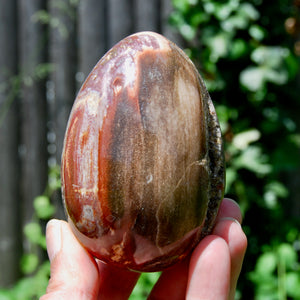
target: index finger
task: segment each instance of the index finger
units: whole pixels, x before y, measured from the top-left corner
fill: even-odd
[[[217,224],[219,220],[226,218],[232,218],[236,220],[241,224],[242,222],[242,214],[239,206],[238,203],[233,200],[228,198],[224,198],[220,205],[216,221]]]

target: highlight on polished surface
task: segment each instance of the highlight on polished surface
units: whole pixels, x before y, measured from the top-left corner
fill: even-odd
[[[137,271],[159,271],[172,265],[186,257],[204,236],[211,232],[224,190],[224,163],[221,133],[214,107],[202,80],[194,65],[180,48],[159,34],[151,32],[142,32],[127,37],[114,46],[96,65],[82,86],[73,106],[66,131],[62,159],[62,192],[65,206],[69,221],[75,235],[91,254],[107,263]]]

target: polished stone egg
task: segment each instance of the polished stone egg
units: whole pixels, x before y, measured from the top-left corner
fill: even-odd
[[[65,206],[69,221],[75,235],[86,249],[98,259],[116,266],[138,271],[158,271],[168,267],[184,259],[213,227],[219,205],[224,193],[224,175],[225,171],[221,132],[213,104],[202,80],[193,63],[179,47],[159,34],[151,32],[142,32],[127,37],[118,43],[100,59],[82,86],[74,103],[66,129],[62,159],[62,192]]]

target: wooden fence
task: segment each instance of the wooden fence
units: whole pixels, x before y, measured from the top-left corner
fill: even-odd
[[[69,113],[77,91],[83,80],[101,56],[115,43],[130,33],[145,30],[150,30],[162,33],[173,41],[180,43],[179,37],[175,34],[167,23],[168,16],[171,10],[171,0],[36,0],[0,0],[0,192],[0,286],[9,286],[19,277],[19,259],[25,247],[22,236],[22,227],[33,218],[33,199],[44,192],[48,179],[48,164],[60,164],[60,159],[64,133]],[[58,208],[57,217],[63,217],[60,196],[53,200]]]

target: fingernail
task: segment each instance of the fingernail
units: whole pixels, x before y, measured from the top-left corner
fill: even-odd
[[[223,198],[226,199],[228,201],[233,202],[231,203],[235,204],[239,209],[240,207],[239,203],[234,200],[230,198]]]
[[[62,242],[61,235],[61,224],[59,220],[57,220],[53,219],[48,222],[46,230],[47,234],[46,235],[47,246],[47,250],[50,262],[52,261],[61,249]]]
[[[233,221],[239,225],[240,226],[241,226],[240,222],[236,219],[231,217],[225,217],[223,218],[222,218],[218,221],[220,222],[224,221],[228,221],[229,219],[229,221]]]

